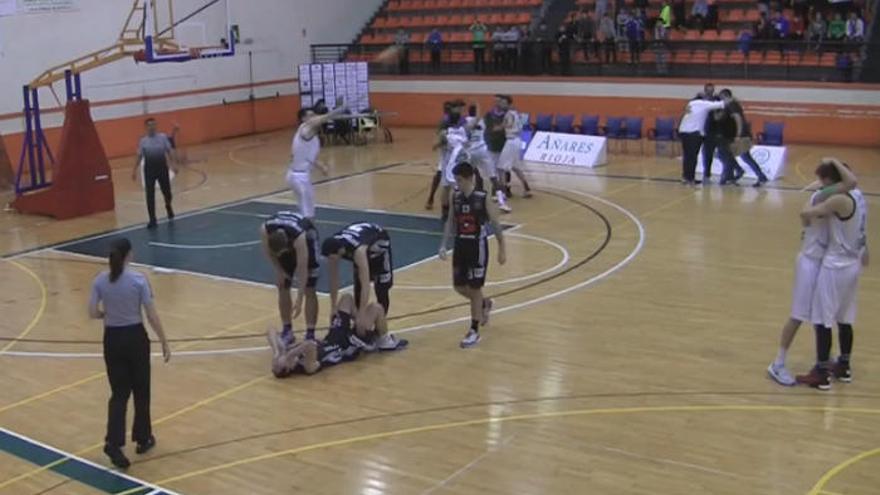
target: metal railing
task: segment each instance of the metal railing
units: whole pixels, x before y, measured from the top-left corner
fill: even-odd
[[[328,63],[344,61],[368,61],[372,74],[457,75],[525,75],[645,77],[724,77],[728,78],[830,81],[850,81],[864,58],[868,44],[826,40],[810,41],[754,40],[749,41],[649,40],[634,43],[624,40],[610,42],[570,43],[567,56],[556,43],[531,41],[497,47],[487,42],[481,51],[471,43],[446,43],[438,50],[424,44],[409,44],[395,47],[396,53],[389,53],[389,44],[311,45],[312,63]]]

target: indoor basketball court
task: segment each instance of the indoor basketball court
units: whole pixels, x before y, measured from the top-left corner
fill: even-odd
[[[326,137],[319,156],[329,174],[312,173],[318,208],[314,223],[322,240],[353,222],[382,224],[392,238],[394,278],[388,321],[391,332],[410,341],[406,350],[368,354],[312,376],[273,377],[266,331],[280,327],[274,272],[260,245],[259,228],[274,213],[299,207],[285,180],[301,97],[299,64],[309,64],[308,45],[349,40],[385,1],[364,5],[341,40],[326,39],[327,18],[358,9],[302,1],[282,12],[300,16],[288,30],[268,10],[256,12],[233,1],[128,1],[103,13],[95,0],[57,1],[57,11],[0,16],[0,28],[21,38],[39,25],[78,25],[83,18],[120,25],[102,30],[119,37],[119,57],[92,70],[76,63],[45,69],[84,54],[84,39],[54,55],[37,43],[33,62],[19,58],[29,51],[6,40],[5,68],[21,64],[15,77],[4,75],[0,131],[12,174],[2,199],[11,205],[0,217],[0,494],[460,494],[753,494],[870,495],[880,488],[880,348],[877,269],[871,264],[860,275],[852,383],[834,382],[831,391],[777,385],[766,376],[791,304],[793,268],[802,229],[799,215],[821,158],[832,155],[849,164],[868,205],[867,245],[880,243],[875,217],[880,196],[878,86],[716,81],[742,95],[783,94],[781,102],[745,104],[756,120],[786,120],[786,158],[780,177],[761,187],[681,184],[681,151],[644,140],[608,147],[607,163],[595,168],[524,162],[534,196],[526,199],[515,179],[510,213],[500,217],[508,252],[505,265],[496,263],[497,243],[492,238],[485,294],[495,302],[479,346],[464,350],[458,345],[470,322],[468,302],[453,291],[450,262],[437,259],[443,230],[438,199],[433,210],[424,207],[438,158],[434,146],[442,101],[459,97],[489,110],[496,92],[510,93],[522,113],[559,112],[567,106],[624,112],[637,107],[649,115],[678,117],[687,99],[702,88],[703,80],[665,79],[650,91],[651,81],[500,77],[371,75],[369,97],[388,133],[340,143]],[[146,273],[172,349],[167,365],[153,341],[151,411],[156,448],[138,456],[129,437],[129,469],[115,469],[102,451],[110,392],[102,352],[102,322],[88,318],[89,287],[106,265],[110,244],[122,236],[133,243],[133,269]],[[172,184],[176,217],[148,230],[142,183],[131,179],[136,146],[148,116],[166,133],[179,123],[176,152],[182,163]],[[804,323],[788,356],[788,369],[801,374],[814,366],[814,330]],[[852,126],[853,141],[814,138],[823,119],[838,128]],[[320,337],[330,320],[327,280],[318,281]],[[31,116],[21,110],[22,87],[33,74],[42,74],[24,94]],[[350,293],[353,273],[346,266],[340,282]],[[306,329],[301,316],[292,325],[299,340]],[[780,117],[783,107],[808,108]],[[643,96],[609,97],[610,90]]]

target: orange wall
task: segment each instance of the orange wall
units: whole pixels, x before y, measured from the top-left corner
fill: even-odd
[[[859,111],[867,107],[851,106],[852,111],[847,117],[833,118],[828,116],[845,107],[837,105],[822,105],[818,104],[800,105],[816,111],[813,115],[797,116],[763,116],[757,112],[749,112],[751,105],[777,105],[781,111],[786,107],[782,104],[749,102],[745,107],[756,133],[761,130],[764,121],[783,121],[785,125],[785,142],[791,143],[830,144],[864,146],[880,146],[880,119],[866,115],[858,116]],[[619,116],[644,117],[646,128],[653,127],[655,117],[680,117],[685,101],[665,98],[631,98],[603,97],[599,98],[539,95],[512,95],[517,109],[531,114],[532,122],[536,113],[574,114],[577,123],[582,115],[599,115],[603,122],[606,116]],[[384,120],[389,126],[435,126],[439,120],[443,102],[457,96],[448,94],[379,93],[374,93],[370,96],[374,106],[385,112],[398,112],[397,116],[390,116]],[[484,110],[494,104],[491,95],[481,95],[474,98]],[[814,115],[821,112],[827,116]]]
[[[160,113],[149,114],[158,120],[162,130],[170,132],[172,122],[178,122],[181,127],[181,144],[195,144],[260,132],[265,132],[293,126],[296,121],[296,114],[299,108],[299,99],[298,94],[269,99],[223,105],[224,104]],[[143,133],[144,115],[98,121],[96,127],[108,157],[113,158],[135,154],[138,139]],[[2,136],[14,167],[17,167],[19,155],[22,145],[23,133]],[[51,149],[57,150],[61,134],[61,128],[46,129],[45,133]]]

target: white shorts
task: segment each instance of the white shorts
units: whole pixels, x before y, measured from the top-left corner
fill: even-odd
[[[444,166],[448,159],[448,154],[449,152],[444,146],[439,153],[437,171],[443,171]]]
[[[488,151],[484,146],[475,150],[472,150],[468,152],[471,164],[478,169],[483,179],[488,180],[497,177],[495,161]]]
[[[464,150],[463,146],[458,146],[447,152],[445,161],[441,170],[441,186],[451,186],[455,185],[453,170],[457,162],[458,157]]]
[[[522,142],[520,138],[515,138],[507,140],[497,162],[497,171],[510,171],[514,168],[521,168],[521,160]]]
[[[811,311],[814,292],[818,275],[821,267],[821,259],[817,259],[806,256],[801,253],[797,257],[795,271],[794,283],[792,293],[791,318],[803,322],[810,322],[812,315]]]
[[[861,264],[856,262],[849,266],[842,268],[828,268],[824,266],[820,269],[813,297],[812,310],[812,320],[814,324],[830,327],[837,323],[853,324],[856,316],[857,291],[859,278],[862,268]]]
[[[311,181],[309,172],[300,172],[288,171],[286,177],[286,181],[288,185],[294,193],[297,198],[300,213],[307,218],[315,218],[315,200],[314,187]]]

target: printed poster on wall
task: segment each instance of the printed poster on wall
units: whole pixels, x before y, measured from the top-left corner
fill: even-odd
[[[18,13],[29,14],[67,12],[79,10],[79,0],[17,0],[18,6]]]

